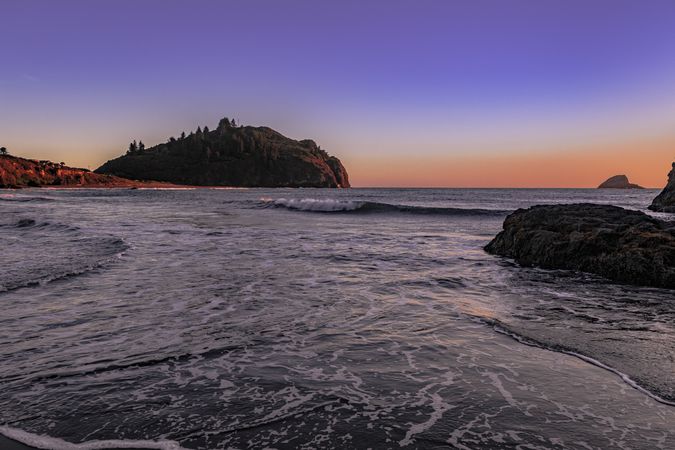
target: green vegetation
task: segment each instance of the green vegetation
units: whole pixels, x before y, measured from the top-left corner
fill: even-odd
[[[165,142],[145,149],[141,142],[132,141],[125,156],[109,161],[95,171],[99,173],[117,175],[128,179],[166,181],[180,184],[197,185],[290,187],[349,187],[347,172],[338,159],[331,156],[310,139],[299,141],[290,139],[267,127],[240,126],[234,119],[226,118],[220,120],[216,129],[201,125],[187,136],[183,131],[178,139],[171,137]]]

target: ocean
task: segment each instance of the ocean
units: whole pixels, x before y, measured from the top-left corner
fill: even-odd
[[[620,285],[589,274],[520,267],[512,261],[485,253],[482,248],[498,233],[508,212],[537,204],[593,202],[644,210],[658,190],[532,189],[296,189],[65,190],[31,189],[0,192],[0,434],[43,449],[154,448],[165,449],[290,448],[627,449],[675,448],[675,296],[672,290]]]

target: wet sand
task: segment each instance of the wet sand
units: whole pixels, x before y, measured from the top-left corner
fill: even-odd
[[[31,447],[21,443],[17,441],[12,440],[0,435],[0,449],[5,450],[34,450],[36,447]]]

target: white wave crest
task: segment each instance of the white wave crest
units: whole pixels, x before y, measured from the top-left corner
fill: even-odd
[[[280,207],[285,207],[291,209],[305,211],[331,212],[336,211],[350,211],[358,209],[363,206],[364,202],[353,201],[349,200],[323,199],[314,199],[310,198],[298,199],[289,199],[281,198],[276,200],[266,199],[262,201],[266,201]]]
[[[21,443],[38,449],[51,450],[92,450],[115,449],[122,449],[126,448],[133,449],[181,450],[187,450],[174,441],[166,440],[153,441],[145,440],[96,440],[84,442],[77,444],[71,443],[58,438],[42,435],[33,434],[22,430],[5,426],[0,426],[0,433],[8,438]]]

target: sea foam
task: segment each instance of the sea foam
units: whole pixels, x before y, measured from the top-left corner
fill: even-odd
[[[311,198],[295,199],[290,199],[280,198],[271,202],[276,206],[303,211],[330,212],[339,211],[353,211],[360,208],[365,204],[363,202],[347,200],[325,199],[315,199]]]
[[[187,450],[178,443],[170,440],[160,440],[156,441],[144,440],[98,440],[88,441],[76,444],[65,441],[61,439],[49,436],[30,433],[20,429],[4,426],[0,426],[0,433],[8,438],[26,445],[45,450],[90,450],[113,449],[147,449],[170,450]]]

